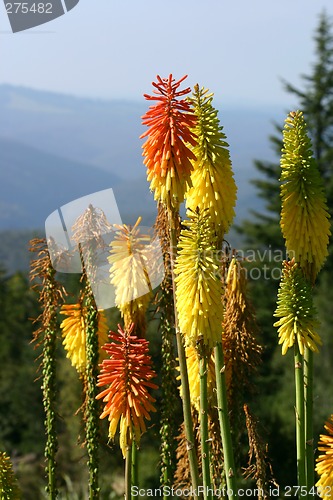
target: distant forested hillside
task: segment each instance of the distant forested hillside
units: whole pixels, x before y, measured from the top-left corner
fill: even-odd
[[[35,237],[42,237],[42,231],[22,230],[21,231],[15,230],[0,231],[0,270],[4,271],[6,275],[10,275],[18,271],[22,271],[27,272],[32,256],[29,251],[29,241]]]
[[[57,208],[78,198],[106,188],[113,188],[122,220],[126,223],[134,223],[138,216],[142,216],[144,225],[152,225],[156,214],[156,206],[145,177],[145,168],[142,163],[140,134],[145,130],[141,123],[141,116],[148,105],[140,95],[136,102],[122,100],[106,101],[80,98],[8,85],[0,85],[0,170],[1,174],[0,191],[0,265],[10,272],[27,268],[29,259],[27,248],[28,241],[36,230],[43,235],[45,219]],[[241,109],[231,109],[226,106],[215,104],[221,109],[220,120],[228,139],[238,190],[236,213],[237,222],[245,219],[251,209],[262,210],[261,200],[257,197],[249,179],[255,177],[253,162],[254,157],[271,158],[272,154],[268,148],[266,139],[271,130],[271,120],[275,110]],[[239,245],[239,240],[233,232],[231,239],[232,246]]]
[[[0,194],[0,229],[39,227],[48,215],[47,211],[79,196],[122,183],[117,201],[123,204],[126,213],[136,213],[138,208],[142,211],[149,201],[148,190],[144,184],[145,168],[142,163],[140,134],[146,129],[141,125],[141,117],[149,104],[139,95],[137,101],[116,100],[108,101],[81,98],[8,85],[0,85],[0,169],[1,173]],[[249,209],[258,208],[260,204],[249,181],[254,175],[253,159],[259,157],[271,158],[272,154],[267,143],[267,136],[272,130],[271,119],[280,120],[282,110],[246,108],[231,109],[225,104],[214,103],[220,110],[219,116],[228,140],[239,192],[237,210],[238,220],[245,216]],[[32,205],[38,202],[40,207],[39,211]]]

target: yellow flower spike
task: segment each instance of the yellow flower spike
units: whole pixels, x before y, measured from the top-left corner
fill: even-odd
[[[325,423],[325,428],[329,434],[320,435],[320,439],[318,445],[318,450],[322,453],[317,457],[316,471],[319,475],[319,479],[316,485],[318,493],[320,497],[326,500],[330,499],[332,497],[333,483],[333,415],[331,415],[330,420]]]
[[[85,316],[86,312],[84,307],[80,303],[63,305],[60,311],[61,314],[68,316],[62,322],[60,326],[62,330],[63,344],[67,352],[67,356],[70,360],[72,364],[81,375],[84,371],[86,366],[86,331]],[[106,317],[103,310],[98,310],[98,335],[100,351],[99,350],[100,361],[106,357],[105,351],[100,348],[108,341],[108,327]]]
[[[13,467],[9,457],[5,452],[0,452],[0,500],[18,500],[22,497],[18,486],[17,480],[14,474]]]
[[[186,347],[186,356],[188,372],[189,384],[190,390],[191,404],[197,409],[200,419],[200,387],[199,364],[199,359],[197,351],[193,346]],[[213,353],[209,357],[208,366],[207,389],[209,402],[211,405],[215,401],[214,394],[214,388],[216,387],[215,366],[214,358]]]
[[[176,303],[180,330],[185,337],[186,345],[195,347],[198,341],[203,340],[203,343],[209,347],[214,347],[217,342],[221,341],[223,310],[221,299],[222,293],[222,285],[219,274],[219,266],[216,249],[216,235],[212,228],[211,220],[207,211],[201,213],[188,211],[189,220],[183,222],[185,227],[181,230],[179,241],[179,249],[174,271],[176,276],[175,280],[176,286]]]
[[[282,344],[282,355],[286,354],[287,350],[294,345],[295,341],[298,341],[299,350],[302,355],[304,354],[304,345],[314,352],[318,352],[318,346],[322,344],[320,337],[316,331],[319,325],[316,316],[316,311],[313,304],[311,285],[305,277],[303,272],[298,263],[293,260],[292,261],[283,263],[283,273],[278,293],[277,307],[274,316],[280,318],[273,326],[278,327],[279,339],[279,344]]]
[[[132,228],[126,225],[120,226],[116,226],[117,232],[114,239],[110,245],[110,256],[107,258],[111,265],[110,272],[111,282],[115,287],[116,292],[115,299],[117,307],[120,309],[124,322],[125,329],[130,328],[131,324],[135,323],[135,335],[142,337],[145,330],[145,314],[152,295],[151,289],[151,285],[147,270],[149,266],[149,256],[146,251],[147,245],[150,240],[149,236],[140,233],[139,225],[142,218],[138,218],[137,222]]]
[[[317,164],[312,155],[311,142],[307,134],[306,124],[302,112],[298,111],[290,113],[286,120],[283,135],[284,147],[282,151],[281,164],[282,171],[281,176],[282,185],[281,190],[282,203],[281,218],[281,225],[282,233],[286,241],[286,245],[289,256],[299,263],[309,280],[313,283],[328,254],[328,246],[330,231],[329,215],[327,208],[322,181]]]
[[[191,175],[192,186],[186,194],[186,206],[194,211],[198,206],[200,210],[208,209],[212,222],[215,226],[219,240],[223,239],[223,235],[227,232],[235,215],[234,209],[236,201],[236,194],[237,190],[233,175],[226,137],[220,125],[216,110],[212,105],[213,93],[208,94],[208,89],[200,88],[196,84],[193,95],[188,101],[192,104],[197,120],[196,126],[192,129],[197,138],[197,144],[190,147],[196,159],[192,162],[194,169]]]

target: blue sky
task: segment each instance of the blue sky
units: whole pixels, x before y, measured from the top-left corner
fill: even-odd
[[[313,32],[318,22],[318,15],[324,8],[333,16],[332,0],[191,0],[170,0],[163,2],[148,0],[80,0],[79,4],[67,14],[49,23],[29,31],[12,35],[4,6],[0,4],[0,82],[90,97],[141,99],[143,92],[150,92],[151,84],[157,73],[165,77],[171,72],[178,78],[187,72],[189,84],[200,83],[215,93],[216,101],[229,105],[253,106],[280,105],[288,108],[290,98],[283,92],[279,78],[284,77],[298,86],[300,74],[309,72],[313,54]]]

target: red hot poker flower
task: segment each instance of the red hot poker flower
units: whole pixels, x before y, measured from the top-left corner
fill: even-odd
[[[161,201],[164,205],[177,209],[183,200],[186,190],[191,184],[190,175],[193,168],[190,160],[196,160],[195,156],[185,144],[189,143],[192,147],[196,145],[195,134],[189,130],[195,126],[196,119],[187,100],[179,98],[189,93],[191,89],[178,90],[179,86],[186,79],[186,75],[176,82],[170,73],[168,78],[163,79],[157,75],[157,82],[153,82],[155,96],[144,94],[145,99],[158,101],[155,105],[151,106],[143,118],[142,124],[150,127],[140,138],[148,137],[143,146],[144,163],[147,168],[147,179],[150,183],[150,187],[154,194],[155,200]]]
[[[132,335],[134,324],[127,331],[118,326],[118,332],[110,332],[109,337],[113,342],[103,346],[110,357],[102,362],[97,386],[109,386],[98,395],[97,399],[103,398],[106,407],[99,418],[109,417],[109,437],[113,440],[120,420],[120,445],[124,458],[128,447],[134,440],[138,444],[141,436],[146,430],[144,419],[150,420],[149,412],[156,411],[152,404],[156,400],[148,393],[148,388],[157,389],[157,386],[149,380],[157,376],[151,366],[151,360],[148,348],[148,341]]]

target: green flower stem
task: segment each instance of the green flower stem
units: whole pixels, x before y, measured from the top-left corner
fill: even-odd
[[[87,389],[86,398],[86,436],[88,456],[89,480],[89,500],[98,500],[100,491],[98,485],[99,453],[99,420],[98,401],[96,400],[97,392],[98,359],[99,355],[98,348],[98,338],[97,334],[98,326],[98,314],[90,286],[86,283],[85,304],[87,309],[86,326],[86,351],[87,355],[86,376],[86,385]]]
[[[43,347],[43,401],[45,413],[45,426],[46,434],[45,457],[47,461],[46,467],[46,471],[48,483],[46,489],[49,500],[55,500],[57,496],[56,479],[56,454],[58,447],[56,424],[55,397],[56,391],[56,365],[55,361],[56,341],[56,331],[50,328],[45,331]]]
[[[56,486],[56,455],[58,448],[56,417],[56,363],[57,323],[57,309],[55,305],[56,300],[55,281],[55,271],[50,264],[47,270],[47,276],[44,285],[46,294],[45,295],[47,302],[43,307],[48,308],[50,312],[49,323],[44,333],[42,371],[43,369],[43,402],[45,414],[45,428],[46,434],[45,457],[47,462],[45,469],[48,483],[46,489],[49,500],[55,500],[58,493]]]
[[[304,393],[304,384],[303,361],[303,357],[300,353],[297,341],[295,344],[295,376],[296,398],[296,405],[295,409],[296,415],[296,435],[297,457],[297,466],[298,486],[302,487],[306,487],[306,472],[305,449],[305,416]],[[299,496],[300,500],[302,499],[301,493],[301,487],[300,489]]]
[[[85,381],[85,393],[86,397],[85,406],[85,421],[86,443],[88,456],[89,484],[89,500],[98,500],[100,491],[98,484],[99,466],[99,414],[97,397],[97,385],[99,354],[98,333],[98,313],[92,290],[87,275],[86,269],[94,262],[91,249],[87,253],[85,261],[81,244],[79,243],[79,248],[80,258],[83,270],[82,279],[84,286],[83,296],[86,309],[85,321],[86,333],[86,358]]]
[[[162,357],[162,365],[161,374],[162,378],[161,387],[163,396],[162,400],[161,417],[161,426],[160,430],[161,442],[161,485],[164,486],[172,487],[174,475],[176,468],[176,438],[178,427],[175,416],[175,409],[178,403],[178,391],[176,386],[175,377],[176,362],[174,354],[174,338],[173,317],[174,319],[172,296],[171,290],[162,290],[162,298],[163,302],[161,308],[160,328],[162,339],[162,347],[161,351]],[[164,500],[168,499],[169,495],[165,495]]]
[[[57,336],[58,325],[57,316],[59,303],[63,301],[63,298],[66,293],[63,287],[56,281],[55,277],[56,271],[52,266],[46,240],[36,238],[30,241],[30,251],[34,252],[38,254],[38,258],[31,263],[30,277],[35,283],[31,289],[39,288],[39,302],[42,307],[42,311],[36,321],[40,322],[40,327],[34,332],[34,341],[38,340],[43,347],[41,367],[42,369],[42,380],[43,402],[45,417],[44,423],[45,427],[46,441],[44,454],[46,461],[45,468],[45,472],[47,480],[46,492],[50,500],[56,499],[58,493],[56,486],[56,455],[58,447],[57,430],[56,393],[56,358]]]
[[[138,480],[139,482],[138,475],[138,460],[139,456],[138,453],[138,449],[134,440],[133,439],[132,446],[131,469],[131,484],[134,486],[138,486]]]
[[[314,470],[314,453],[313,444],[314,440],[313,435],[313,351],[306,347],[305,349],[304,364],[305,397],[305,424],[306,428],[305,430],[306,452],[306,475],[307,483],[308,499],[314,496],[309,494],[315,483]]]
[[[222,343],[218,343],[214,349],[215,357],[216,380],[218,412],[223,448],[224,456],[224,464],[227,487],[230,493],[228,496],[229,500],[237,499],[237,488],[236,473],[233,449],[230,426],[229,416],[228,412],[227,393],[225,375],[224,355],[223,352]]]
[[[132,498],[131,492],[132,482],[132,446],[128,446],[127,448],[125,460],[125,500],[131,500]]]
[[[170,257],[174,299],[174,305],[175,325],[177,346],[179,362],[182,391],[182,398],[184,421],[185,431],[192,483],[192,485],[194,492],[194,499],[202,498],[198,491],[198,487],[200,483],[196,450],[195,443],[192,417],[191,412],[191,407],[189,385],[185,350],[181,333],[179,329],[177,307],[176,309],[175,293],[174,264],[176,256],[177,240],[175,219],[175,215],[170,209],[168,210],[170,233]]]
[[[212,500],[212,488],[210,470],[210,455],[208,423],[208,410],[207,371],[207,353],[199,353],[199,359],[200,393],[200,425],[201,447],[202,469],[204,492],[204,500]]]

